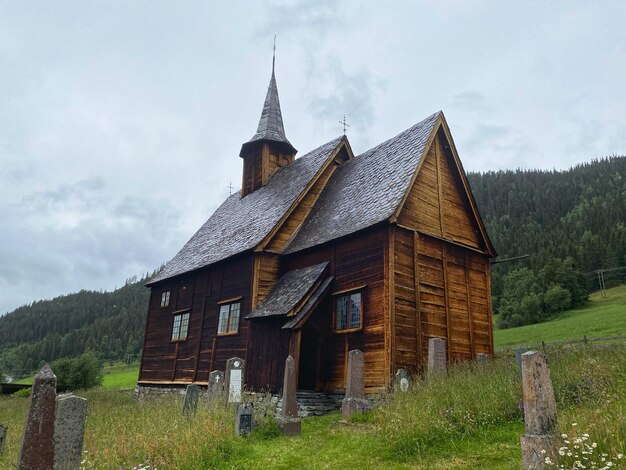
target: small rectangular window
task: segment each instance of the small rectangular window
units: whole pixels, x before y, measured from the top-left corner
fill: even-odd
[[[172,335],[171,339],[174,341],[185,340],[187,336],[189,323],[189,312],[177,315],[175,315],[173,321]]]
[[[161,297],[161,307],[168,307],[170,302],[170,291],[163,291]]]
[[[240,302],[224,303],[220,305],[218,324],[218,334],[232,334],[238,332],[240,313]]]
[[[353,330],[362,328],[362,291],[356,291],[335,296],[335,331]]]

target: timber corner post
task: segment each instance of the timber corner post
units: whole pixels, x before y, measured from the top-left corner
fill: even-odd
[[[558,445],[558,439],[556,434],[557,412],[553,388],[546,356],[544,352],[531,351],[521,354],[525,433],[521,438],[522,461],[524,470],[535,470],[547,468],[547,462],[555,456]]]

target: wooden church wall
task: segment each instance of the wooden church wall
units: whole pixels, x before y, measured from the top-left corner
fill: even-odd
[[[453,361],[469,360],[479,353],[492,353],[489,274],[489,261],[487,256],[426,235],[398,227],[393,232],[393,326],[394,330],[393,353],[394,370],[401,367],[414,371],[418,366],[426,364],[429,338],[436,337],[447,339],[448,358]]]
[[[330,261],[330,272],[334,277],[333,292],[339,292],[363,286],[363,330],[349,333],[336,333],[332,325],[326,333],[324,352],[323,377],[325,391],[340,391],[345,389],[345,377],[348,351],[357,348],[364,352],[365,364],[365,385],[368,392],[380,391],[387,387],[389,362],[388,357],[388,348],[385,337],[385,320],[388,316],[388,305],[386,298],[385,270],[388,244],[387,228],[379,226],[358,236],[339,240],[327,245],[291,255],[287,261],[286,270],[296,269],[326,261]],[[328,307],[313,314],[330,316],[332,323],[333,309],[330,302]]]
[[[449,360],[467,360],[482,352],[492,353],[489,271],[489,259],[484,251],[476,222],[456,164],[444,131],[440,129],[427,152],[398,217],[391,239],[393,284],[392,291],[393,359],[394,369],[402,367],[412,370],[427,362],[428,338],[439,337],[447,340]]]
[[[214,265],[208,268],[153,286],[151,292],[144,347],[139,382],[167,383],[176,381],[183,382],[208,382],[208,371],[217,369],[224,370],[226,360],[231,357],[238,356],[245,358],[250,323],[242,319],[250,312],[251,281],[253,262],[251,254],[246,254]],[[217,335],[219,308],[219,301],[241,297],[239,332],[233,335]],[[188,334],[185,340],[171,341],[173,321],[175,314],[190,312]],[[161,293],[170,290],[170,305],[164,308],[160,307]]]

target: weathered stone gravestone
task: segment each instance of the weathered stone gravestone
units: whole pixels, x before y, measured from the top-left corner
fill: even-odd
[[[520,375],[522,375],[522,356],[526,351],[527,353],[527,349],[522,347],[518,347],[520,348],[516,348],[514,352],[517,365]]]
[[[6,438],[8,427],[2,424],[0,424],[0,456],[2,455]]]
[[[228,402],[234,402],[238,403],[241,402],[242,393],[245,368],[245,360],[235,357],[228,360],[226,365],[225,389],[228,394]]]
[[[79,470],[81,465],[84,431],[87,414],[87,400],[83,398],[74,396],[67,396],[58,398],[56,406],[56,417],[54,425],[54,470]]]
[[[403,393],[408,391],[410,387],[410,380],[408,372],[405,369],[401,368],[397,370],[397,371],[394,377],[393,385],[393,389],[395,393],[401,392]]]
[[[522,378],[524,409],[525,435],[521,437],[522,456],[523,470],[534,470],[546,468],[545,457],[554,458],[558,444],[556,432],[557,412],[552,384],[545,354],[541,352],[531,351],[521,355],[522,367]]]
[[[200,392],[200,387],[194,383],[187,385],[183,403],[183,413],[186,417],[190,417],[195,416],[196,413],[198,400]]]
[[[351,350],[348,354],[348,366],[346,384],[346,390],[345,397],[342,402],[342,419],[345,421],[352,414],[365,411],[369,406],[365,398],[364,387],[364,358],[363,351],[358,350]]]
[[[249,402],[245,403],[238,403],[235,418],[235,431],[236,435],[242,436],[246,436],[250,434],[252,430],[253,420],[253,404]]]
[[[210,371],[207,391],[209,404],[219,399],[223,396],[224,392],[224,372],[218,370]]]
[[[475,360],[479,363],[484,363],[488,362],[489,358],[489,357],[487,354],[483,353],[479,353],[478,355],[477,353]]]
[[[429,338],[428,357],[428,374],[446,372],[447,368],[446,340],[439,338]]]
[[[285,364],[283,388],[282,401],[282,406],[278,418],[278,422],[281,429],[286,435],[299,435],[301,431],[301,421],[298,415],[298,407],[296,398],[297,378],[295,367],[295,361],[290,354],[286,360]]]
[[[26,422],[17,466],[18,470],[52,469],[54,464],[54,430],[56,399],[56,377],[50,367],[46,364],[38,373],[34,379],[29,410]]]

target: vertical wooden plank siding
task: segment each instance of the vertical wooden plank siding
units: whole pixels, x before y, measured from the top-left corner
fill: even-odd
[[[448,362],[451,358],[451,338],[450,315],[448,283],[447,261],[446,244],[441,243],[442,260],[443,274],[445,307],[446,323],[446,335],[447,343],[446,343]]]
[[[472,311],[470,291],[470,279],[469,275],[470,269],[469,257],[469,253],[465,251],[464,255],[465,259],[465,280],[466,292],[467,306],[469,330],[470,346],[470,357],[473,359],[475,356],[474,339],[473,326]]]
[[[388,230],[389,242],[389,265],[388,269],[389,283],[389,312],[390,316],[389,325],[389,350],[388,354],[389,358],[389,364],[395,364],[395,347],[396,343],[395,326],[396,315],[395,292],[395,284],[393,276],[395,271],[395,227],[391,226]],[[387,375],[389,376],[394,372],[389,369]]]
[[[413,232],[413,244],[414,248],[413,250],[414,284],[415,303],[416,343],[416,367],[419,369],[425,362],[422,356],[423,347],[422,344],[422,334],[423,336],[422,327],[421,313],[420,296],[420,288],[419,290],[420,283],[418,263],[419,243],[419,237],[417,232]]]
[[[415,265],[414,232],[398,227],[394,231],[394,248],[393,283],[394,287],[393,296],[393,304],[395,308],[393,335],[395,339],[394,344],[394,367],[391,372],[400,367],[406,368],[414,372],[419,361],[418,352],[417,332],[419,328],[417,324],[415,282]]]

